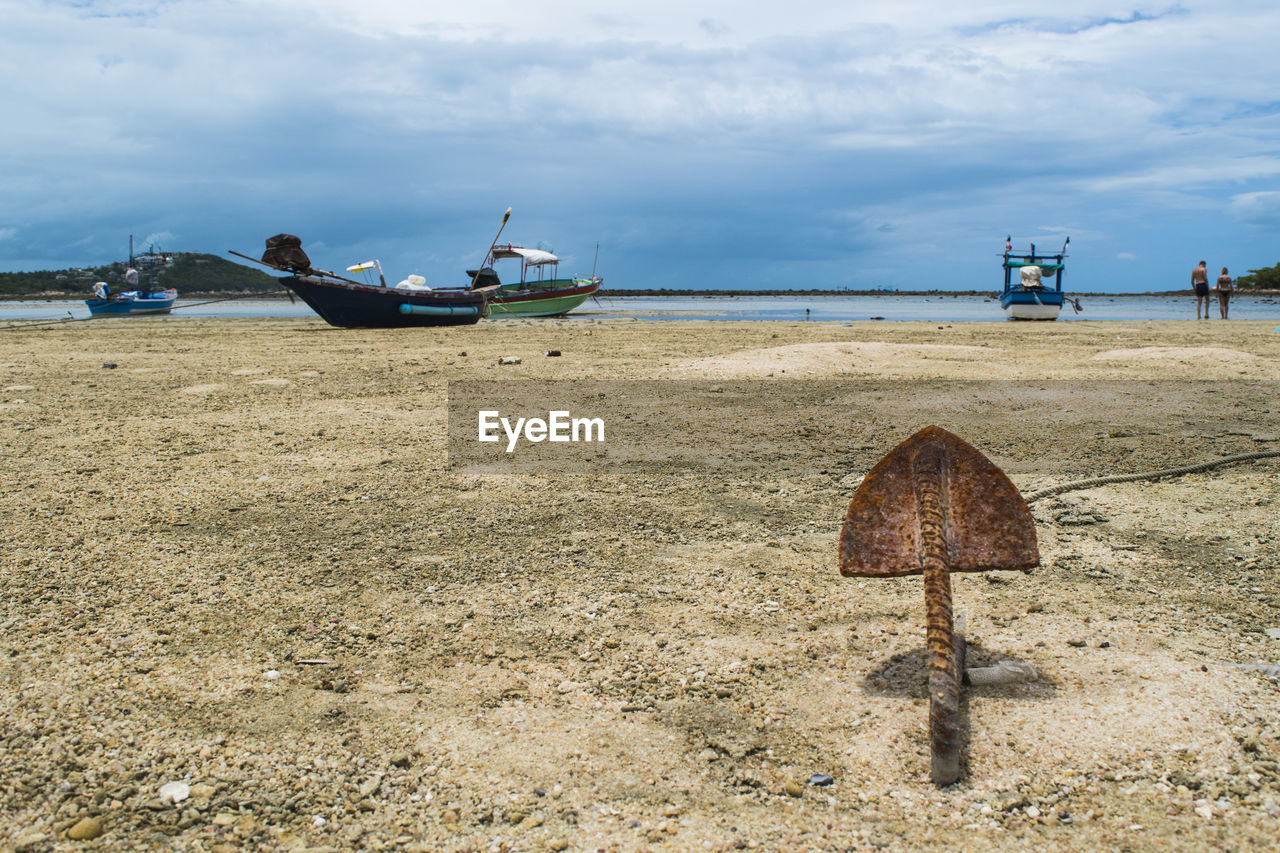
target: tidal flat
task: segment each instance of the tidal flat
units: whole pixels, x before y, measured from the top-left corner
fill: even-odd
[[[1271,322],[876,323],[504,321],[451,329],[337,330],[311,319],[197,320],[172,316],[0,332],[0,849],[77,849],[79,838],[126,850],[722,850],[1265,849],[1280,835],[1280,687],[1258,666],[1280,662],[1280,459],[1257,460],[1175,479],[1108,484],[1033,502],[1043,564],[1036,570],[954,576],[956,610],[966,612],[972,664],[1029,663],[1034,680],[966,689],[962,781],[942,790],[930,784],[921,579],[842,579],[835,564],[843,513],[863,473],[927,420],[952,430],[995,459],[1025,494],[1051,484],[1280,448],[1280,333]],[[715,451],[699,459],[544,469],[458,464],[448,444],[448,389],[491,380],[706,381],[755,390],[741,409],[689,404],[679,423]],[[604,423],[628,417],[637,402],[615,394],[598,400]]]

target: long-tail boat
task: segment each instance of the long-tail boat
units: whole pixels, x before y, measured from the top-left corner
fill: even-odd
[[[577,308],[600,289],[603,279],[594,275],[587,277],[557,278],[560,257],[541,249],[532,249],[510,244],[495,245],[480,270],[467,270],[467,275],[476,286],[498,286],[499,290],[490,303],[490,317],[507,316],[540,317],[561,316]],[[505,259],[517,259],[521,262],[519,282],[501,283],[493,268],[493,262]]]
[[[1038,252],[1034,243],[1030,243],[1030,251],[1018,253],[1012,248],[1012,237],[1007,237],[1003,254],[1004,286],[998,300],[1009,319],[1030,320],[1056,320],[1065,302],[1071,302],[1078,313],[1080,309],[1078,302],[1066,296],[1062,288],[1062,277],[1069,237],[1065,239],[1061,251],[1045,253]],[[1018,281],[1013,280],[1013,271],[1018,270]],[[1045,283],[1051,276],[1054,281],[1051,287]]]
[[[378,260],[347,267],[348,272],[377,272],[377,280],[359,281],[336,273],[313,268],[296,235],[281,234],[267,240],[267,248],[260,260],[234,251],[235,255],[290,274],[278,280],[301,298],[322,318],[331,325],[346,328],[381,328],[466,325],[475,323],[488,313],[490,303],[498,288],[490,287],[450,290],[430,290],[408,278],[395,287],[388,287]]]

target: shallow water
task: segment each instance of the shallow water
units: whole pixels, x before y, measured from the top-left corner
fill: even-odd
[[[851,322],[875,319],[893,321],[964,322],[1005,320],[997,300],[986,296],[888,293],[869,295],[844,294],[757,296],[611,296],[589,301],[572,313],[571,318],[630,318],[652,320],[711,320]],[[1078,314],[1066,305],[1059,320],[1128,321],[1194,319],[1195,301],[1188,296],[1080,296],[1083,310]],[[224,301],[178,300],[174,316],[198,318],[300,318],[316,316],[306,304],[282,299],[249,299]],[[78,300],[0,302],[0,322],[18,320],[87,319],[88,309]],[[1231,302],[1231,318],[1280,322],[1280,299],[1273,297],[1238,296]],[[1217,318],[1216,302],[1211,310]]]
[[[997,300],[979,295],[911,295],[896,293],[871,295],[704,297],[606,297],[583,305],[575,314],[602,317],[635,317],[651,319],[857,321],[876,319],[893,321],[963,322],[1005,320]],[[1088,296],[1079,298],[1083,310],[1078,314],[1069,306],[1065,306],[1059,320],[1100,320],[1123,321],[1195,319],[1195,303],[1192,297],[1142,296]],[[1238,319],[1280,320],[1280,298],[1244,296],[1232,301],[1231,316]],[[1217,304],[1213,304],[1213,317],[1217,317]]]

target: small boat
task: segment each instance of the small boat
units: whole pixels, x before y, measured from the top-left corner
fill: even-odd
[[[507,244],[494,246],[480,270],[468,270],[467,274],[475,286],[495,286],[499,288],[490,305],[490,316],[550,317],[563,315],[575,309],[599,290],[603,280],[598,276],[565,278],[556,278],[560,259],[551,252]],[[503,285],[491,266],[494,262],[505,259],[519,259],[521,268],[520,281]],[[537,280],[530,280],[533,272],[537,274]]]
[[[234,255],[292,274],[279,281],[299,296],[329,324],[341,327],[385,328],[411,326],[446,326],[474,324],[482,317],[501,314],[525,316],[556,316],[569,312],[599,290],[602,278],[554,279],[560,258],[549,252],[497,243],[512,213],[509,207],[479,270],[468,271],[471,280],[466,287],[431,289],[422,276],[412,275],[389,288],[378,259],[346,267],[347,273],[366,274],[363,282],[312,267],[298,237],[284,233],[268,239],[261,260],[233,251]],[[521,282],[503,286],[491,266],[494,259],[521,258]],[[528,281],[530,269],[538,271],[538,281]],[[543,280],[544,270],[550,270],[551,278]]]
[[[1038,253],[1033,242],[1027,253],[1015,254],[1008,236],[1003,253],[1004,287],[999,298],[1000,305],[1009,319],[1026,320],[1056,320],[1065,302],[1070,302],[1078,313],[1080,307],[1078,302],[1066,297],[1062,289],[1062,276],[1069,237],[1064,241],[1062,249],[1055,253]],[[1053,276],[1053,286],[1049,288],[1044,281]],[[1018,281],[1012,280],[1015,268],[1019,273]]]
[[[131,235],[129,264],[124,276],[126,283],[135,289],[114,293],[106,282],[99,281],[93,285],[94,298],[84,300],[92,317],[112,317],[169,314],[177,297],[177,289],[160,287],[158,283],[159,273],[170,262],[170,258],[152,246],[144,253],[133,255]],[[142,274],[138,269],[139,265],[143,267]]]
[[[282,278],[281,282],[300,297],[330,325],[346,328],[380,328],[472,325],[488,313],[494,289],[456,290],[450,291],[408,290],[365,284],[318,270],[310,270],[306,273]]]
[[[278,280],[300,297],[323,319],[331,325],[344,328],[384,328],[471,325],[488,313],[488,306],[498,288],[482,288],[439,291],[426,288],[419,276],[412,276],[395,287],[388,287],[379,262],[375,260],[347,267],[348,272],[372,274],[376,270],[377,280],[358,281],[339,274],[313,268],[297,236],[282,234],[267,239],[265,252],[260,260],[234,251],[230,254],[291,274]]]

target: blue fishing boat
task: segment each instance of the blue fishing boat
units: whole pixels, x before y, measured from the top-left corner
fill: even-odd
[[[105,298],[85,299],[85,303],[93,317],[107,317],[132,316],[170,313],[177,296],[175,288],[156,291],[129,291],[118,293],[108,293]]]
[[[177,297],[177,289],[160,287],[158,280],[160,271],[170,262],[170,257],[163,254],[154,245],[149,247],[148,251],[137,255],[133,254],[133,241],[131,235],[129,265],[124,274],[125,284],[133,289],[114,292],[108,283],[100,281],[93,285],[94,298],[84,300],[92,317],[112,317],[169,314]]]
[[[1003,254],[1004,286],[999,298],[1000,305],[1009,319],[1026,320],[1055,320],[1059,315],[1065,302],[1069,302],[1079,311],[1079,303],[1066,296],[1062,289],[1062,277],[1069,237],[1064,242],[1062,249],[1055,253],[1039,253],[1032,242],[1028,252],[1017,254],[1013,251],[1011,237],[1007,237]],[[1014,281],[1014,270],[1018,270],[1018,279]],[[1052,285],[1045,283],[1052,277]]]

